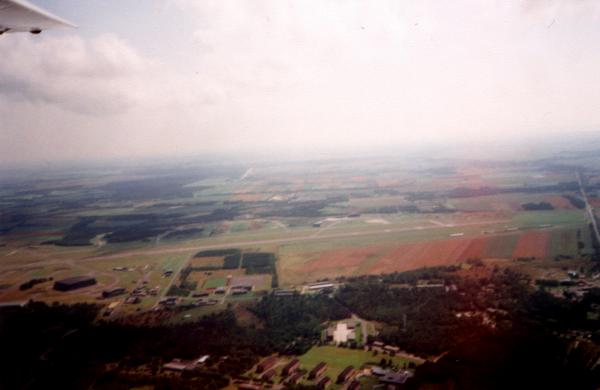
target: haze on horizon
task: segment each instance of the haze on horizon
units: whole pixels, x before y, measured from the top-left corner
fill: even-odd
[[[393,1],[218,1],[166,0],[153,2],[119,1],[39,0],[35,3],[80,25],[76,30],[45,32],[39,36],[11,34],[0,37],[0,165],[68,160],[231,153],[303,155],[374,150],[380,148],[406,150],[435,146],[463,144],[466,148],[521,140],[567,139],[574,131],[595,134],[600,128],[600,3],[591,0],[411,2]]]

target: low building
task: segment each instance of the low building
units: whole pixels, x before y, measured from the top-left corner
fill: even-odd
[[[390,354],[394,354],[399,352],[400,350],[400,348],[396,346],[388,345],[387,344],[384,348],[384,352],[386,352]]]
[[[198,307],[201,306],[206,306],[215,305],[219,302],[217,300],[205,298],[198,299],[200,300],[195,301],[193,305]]]
[[[353,366],[347,366],[338,376],[336,383],[341,384],[346,382],[354,375],[355,371]]]
[[[231,287],[230,293],[233,295],[243,295],[248,293],[250,291],[244,288],[233,287],[232,289]]]
[[[97,283],[96,279],[92,277],[86,276],[77,276],[74,277],[63,279],[55,282],[53,288],[58,291],[69,291],[94,285]]]
[[[252,291],[253,289],[253,285],[235,284],[237,285],[230,286],[234,289],[242,289],[248,291]]]
[[[327,377],[324,377],[317,382],[316,387],[321,390],[322,390],[328,387],[332,382],[331,378]]]
[[[241,383],[239,384],[238,385],[238,389],[243,390],[262,390],[263,388],[264,387],[260,384],[250,383]]]
[[[330,282],[319,282],[321,283],[316,283],[308,285],[308,290],[315,291],[317,291],[325,289],[332,289],[336,286],[332,283]]]
[[[171,362],[167,363],[162,366],[164,370],[175,371],[179,371],[179,372],[187,370],[193,370],[196,366],[196,361],[185,360],[179,359],[173,359]]]
[[[291,296],[295,294],[296,292],[296,290],[292,289],[279,289],[281,290],[276,290],[272,293],[276,296]]]
[[[198,292],[194,292],[192,295],[192,297],[196,298],[201,297],[205,297],[210,295],[210,292],[206,291],[202,291]]]
[[[117,287],[113,288],[107,289],[102,292],[102,297],[105,298],[114,297],[125,293],[126,291],[126,289],[122,287]]]
[[[324,374],[327,369],[327,364],[324,362],[320,362],[311,370],[309,374],[308,379],[311,380],[318,378],[322,375]]]
[[[383,368],[378,366],[375,366],[371,368],[371,373],[375,376],[381,377],[386,375],[387,373],[388,375],[389,370]]]
[[[125,299],[125,303],[128,304],[137,304],[141,302],[141,299],[139,297],[135,296],[130,296]]]
[[[262,373],[272,368],[276,365],[278,361],[277,357],[273,356],[272,356],[265,359],[257,365],[256,369],[256,373]]]
[[[270,369],[262,374],[261,379],[264,381],[271,381],[272,379],[276,374],[276,373],[275,369]]]
[[[300,366],[300,362],[298,359],[294,359],[287,364],[286,364],[282,370],[282,376],[287,376],[295,372]]]
[[[384,376],[379,379],[379,383],[389,386],[399,387],[403,385],[412,375],[409,371],[402,371],[398,372],[389,372]]]
[[[176,297],[167,297],[169,298],[164,298],[159,301],[160,306],[161,305],[168,306],[173,306],[177,304],[178,300],[178,298]]]
[[[215,288],[214,293],[217,294],[225,294],[227,290],[227,288],[222,286],[220,287]]]
[[[295,372],[287,381],[287,384],[294,385],[298,384],[301,380],[303,376],[303,373],[299,372]]]

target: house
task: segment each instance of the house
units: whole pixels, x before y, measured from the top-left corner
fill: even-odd
[[[317,382],[316,387],[321,390],[322,390],[328,387],[332,382],[331,378],[327,377],[323,377],[322,379]]]
[[[299,372],[295,372],[287,381],[287,384],[294,385],[298,384],[302,378],[303,377],[303,373]]]
[[[87,276],[77,276],[74,277],[63,279],[55,282],[53,288],[58,291],[69,291],[93,285],[95,285],[97,282],[95,278]]]
[[[349,380],[354,374],[355,371],[353,366],[347,366],[338,376],[336,383],[338,384],[342,384]]]
[[[298,359],[294,359],[287,364],[286,364],[282,370],[282,376],[287,376],[295,372],[300,366],[300,362]]]
[[[357,380],[353,380],[347,388],[347,390],[359,390],[361,386],[359,381]]]
[[[324,374],[327,369],[327,364],[324,362],[320,362],[311,370],[309,374],[308,379],[312,380],[317,378]]]
[[[272,356],[265,359],[257,365],[256,369],[256,373],[262,373],[274,367],[278,361],[277,357],[273,356]]]
[[[271,381],[272,379],[276,374],[276,373],[275,369],[270,369],[262,374],[261,379],[264,381]]]
[[[102,292],[102,297],[105,298],[114,297],[125,293],[126,291],[126,289],[122,287],[117,287],[113,288],[107,289]]]

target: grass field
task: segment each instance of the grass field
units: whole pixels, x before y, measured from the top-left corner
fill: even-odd
[[[227,278],[213,278],[206,280],[204,283],[203,288],[215,288],[225,286],[227,282]]]
[[[312,348],[305,354],[299,357],[302,367],[309,371],[319,363],[323,361],[328,364],[328,368],[325,374],[330,377],[334,381],[344,368],[352,364],[356,370],[366,364],[378,365],[382,358],[388,359],[392,359],[393,363],[403,367],[405,363],[408,364],[412,360],[401,357],[391,357],[387,355],[379,354],[374,357],[373,352],[357,349],[352,349],[340,348],[332,346],[317,346]]]

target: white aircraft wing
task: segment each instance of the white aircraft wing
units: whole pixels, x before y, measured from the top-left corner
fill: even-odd
[[[65,27],[75,27],[75,25],[48,12],[24,0],[0,0],[0,35],[7,32],[28,32],[36,34],[40,33],[42,30]]]

